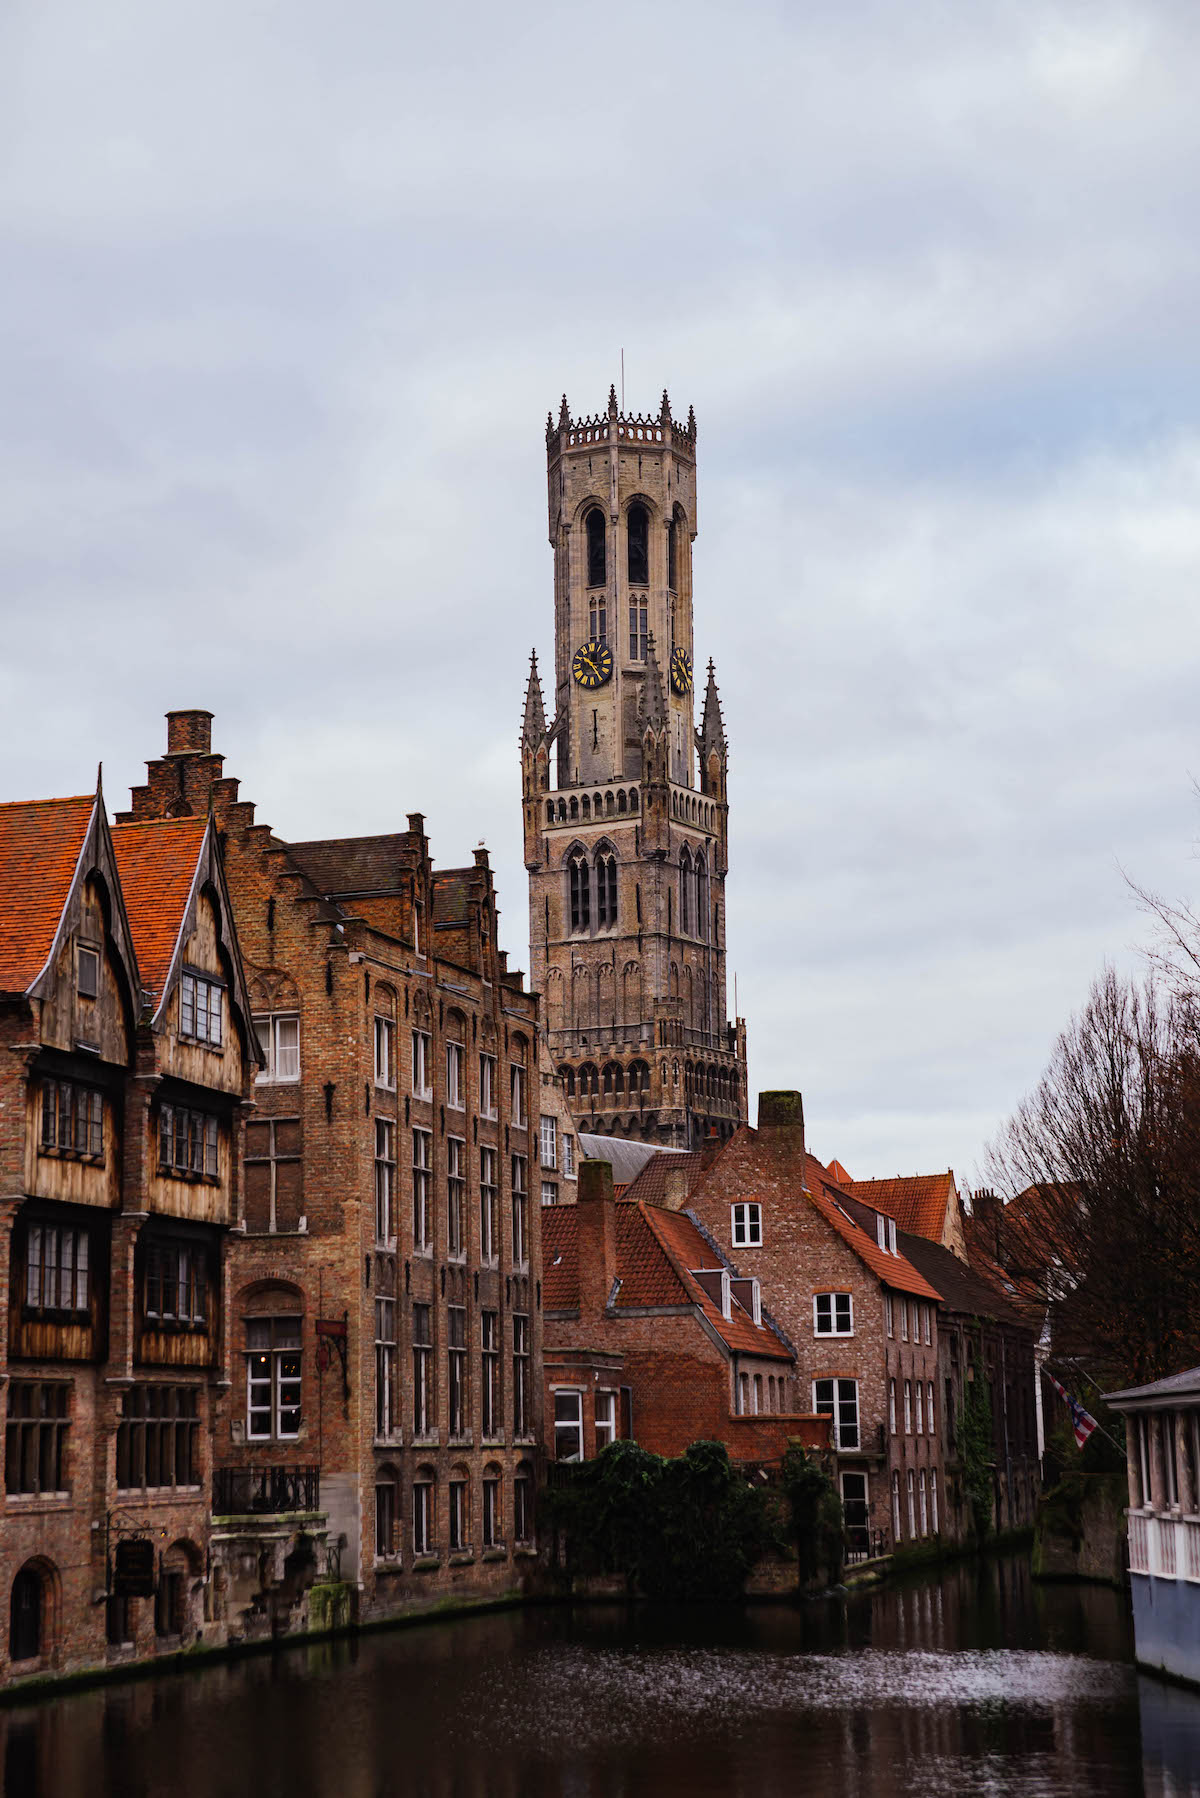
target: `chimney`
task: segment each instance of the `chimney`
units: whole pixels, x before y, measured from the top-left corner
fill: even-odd
[[[700,1166],[701,1172],[707,1172],[718,1158],[724,1145],[721,1137],[716,1128],[711,1128],[701,1144],[701,1157]]]
[[[803,1145],[804,1123],[802,1097],[799,1091],[790,1090],[760,1092],[758,1104],[758,1130],[787,1130],[798,1134]]]
[[[672,1211],[679,1211],[685,1206],[688,1195],[689,1182],[686,1168],[668,1164],[664,1185],[663,1208]]]
[[[612,1164],[603,1161],[585,1160],[578,1168],[576,1205],[577,1217],[577,1253],[580,1321],[591,1320],[601,1314],[608,1303],[617,1271],[615,1208]]]
[[[997,1263],[1003,1265],[1001,1254],[1001,1225],[1002,1205],[994,1189],[980,1188],[971,1195],[972,1216],[976,1219],[987,1251]]]
[[[198,709],[172,711],[167,713],[168,731],[167,755],[196,754],[207,755],[211,753],[211,723],[213,715],[210,711]]]

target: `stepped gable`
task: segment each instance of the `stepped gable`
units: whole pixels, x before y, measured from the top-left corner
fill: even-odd
[[[113,825],[111,834],[142,983],[157,997],[161,997],[174,957],[208,826],[206,817],[192,817]]]
[[[24,994],[46,966],[72,886],[97,802],[96,793],[44,800],[0,803],[0,991]]]
[[[947,1208],[955,1194],[953,1174],[947,1171],[936,1175],[902,1177],[856,1181],[839,1181],[852,1195],[873,1209],[893,1219],[900,1230],[940,1243],[944,1234]]]

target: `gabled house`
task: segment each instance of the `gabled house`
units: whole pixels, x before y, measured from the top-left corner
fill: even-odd
[[[150,828],[110,829],[99,785],[94,795],[0,806],[0,1045],[0,1270],[8,1295],[0,1314],[0,1361],[5,1379],[5,1474],[0,1527],[0,1585],[10,1622],[0,1665],[7,1679],[177,1650],[202,1635],[211,1616],[209,1569],[212,1432],[227,1383],[226,1269],[229,1233],[238,1214],[243,1114],[258,1056],[215,826],[207,816]]]
[[[831,1418],[847,1529],[855,1546],[876,1548],[936,1535],[941,1527],[941,1416],[936,1391],[938,1290],[901,1252],[894,1218],[869,1208],[862,1223],[849,1212],[845,1194],[824,1165],[806,1151],[802,1103],[798,1092],[760,1094],[757,1129],[741,1126],[687,1193],[687,1208],[743,1274],[758,1279],[763,1303],[794,1349],[801,1404]]]
[[[828,1171],[835,1184],[875,1212],[893,1219],[900,1231],[942,1245],[965,1262],[967,1257],[962,1208],[953,1170],[933,1175],[899,1176],[885,1179],[853,1180],[839,1162],[830,1163]]]
[[[631,1438],[658,1454],[676,1455],[700,1439],[722,1440],[734,1460],[772,1461],[781,1458],[790,1438],[820,1444],[826,1427],[796,1402],[793,1349],[763,1313],[757,1281],[730,1264],[692,1217],[642,1201],[615,1201],[610,1164],[592,1159],[582,1165],[575,1204],[543,1214],[546,1411],[557,1461],[589,1459],[616,1438]]]

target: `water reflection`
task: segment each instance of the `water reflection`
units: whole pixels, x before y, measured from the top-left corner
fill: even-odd
[[[386,1798],[743,1798],[836,1792],[840,1798],[940,1798],[979,1792],[1030,1798],[1143,1793],[1139,1690],[1147,1741],[1145,1790],[1158,1798],[1186,1792],[1187,1741],[1200,1742],[1200,1700],[1135,1679],[1123,1597],[1098,1587],[1035,1588],[1022,1562],[959,1566],[942,1578],[806,1606],[634,1611],[619,1606],[529,1611],[423,1627],[90,1692],[0,1714],[6,1798]]]

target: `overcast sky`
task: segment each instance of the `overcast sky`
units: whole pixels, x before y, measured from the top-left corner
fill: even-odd
[[[953,1167],[970,1180],[985,1141],[1027,1088],[1105,956],[1130,966],[1148,933],[1119,872],[1195,897],[1193,769],[1200,771],[1200,10],[1180,4],[827,0],[424,7],[396,0],[10,0],[0,13],[0,799],[87,790],[102,757],[111,810],[163,744],[167,708],[208,706],[227,769],[278,832],[295,838],[394,829],[422,809],[441,866],[491,848],[512,961],[527,965],[517,740],[529,647],[551,648],[543,430],[564,388],[576,412],[601,408],[625,347],[628,407],[697,409],[701,531],[695,549],[697,662],[715,656],[731,746],[730,965],[749,1030],[752,1087],[801,1086],[812,1148],[860,1177]]]

